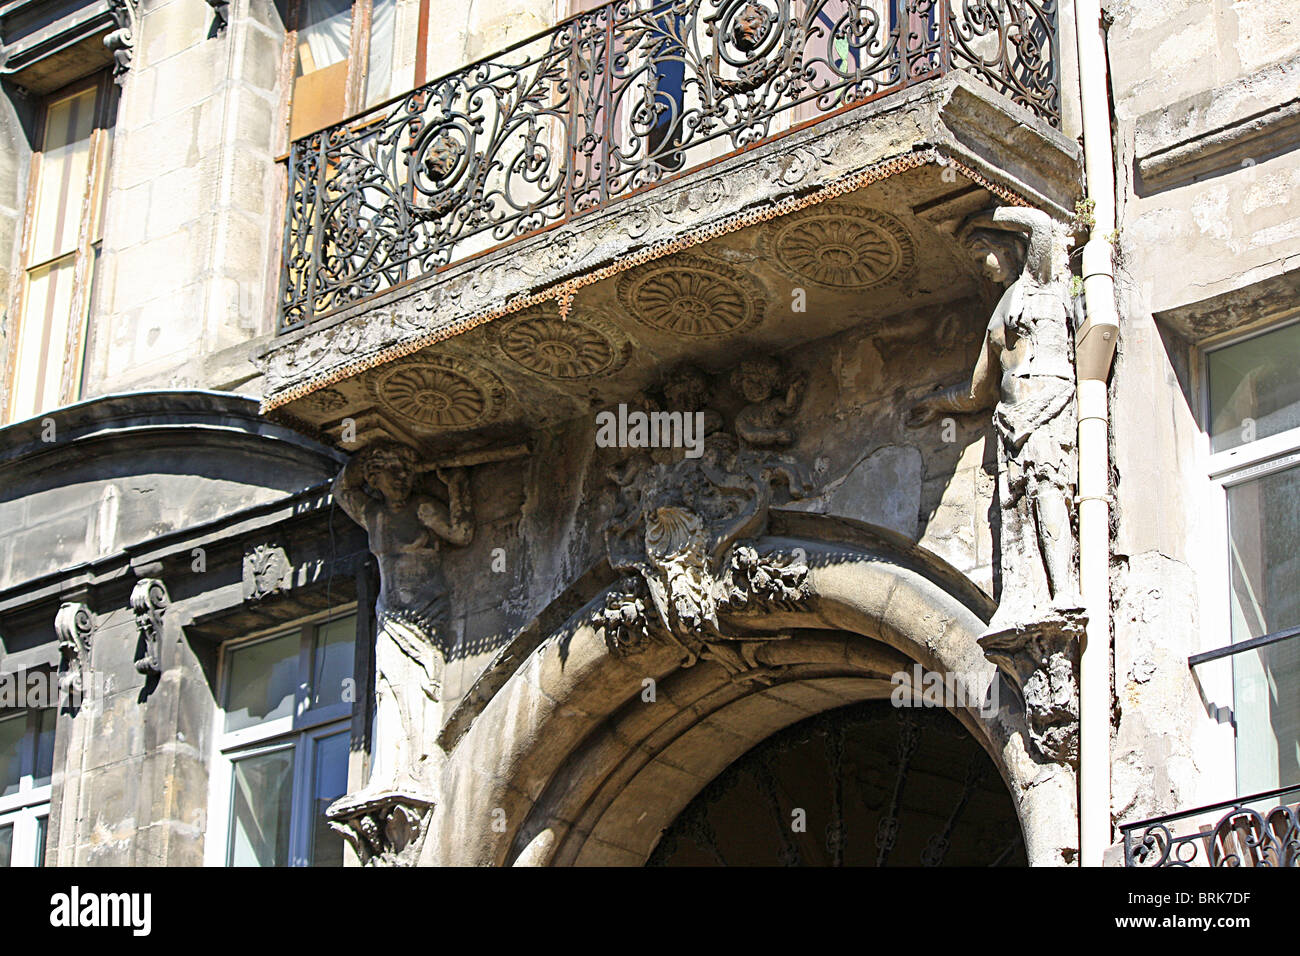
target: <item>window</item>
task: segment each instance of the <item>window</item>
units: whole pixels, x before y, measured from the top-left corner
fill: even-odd
[[[391,96],[396,12],[396,0],[289,0],[288,21],[293,27],[288,35],[293,67],[292,104],[290,114],[290,139],[297,139],[383,101]]]
[[[1206,417],[1210,446],[1210,473],[1226,516],[1227,600],[1231,655],[1237,786],[1241,795],[1300,784],[1300,322],[1273,328],[1206,352]]]
[[[101,249],[105,174],[110,143],[114,90],[107,74],[100,74],[46,98],[39,119],[40,140],[33,161],[23,246],[24,270],[16,313],[19,317],[10,358],[12,377],[7,421],[19,421],[76,400],[80,395],[86,326],[93,289],[95,266]]]
[[[0,710],[0,868],[44,866],[52,771],[56,712],[54,707],[6,713]]]
[[[352,676],[357,617],[350,613],[224,647],[217,731],[218,756],[213,773],[212,825],[208,835],[208,863],[231,866],[340,866],[343,861],[343,841],[327,827],[324,812],[330,803],[347,792],[352,703],[355,696]]]

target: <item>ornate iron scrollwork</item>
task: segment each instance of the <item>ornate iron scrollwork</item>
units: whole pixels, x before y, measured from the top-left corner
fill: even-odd
[[[1059,126],[1059,84],[1056,48],[1056,0],[615,0],[429,83],[367,116],[302,138],[292,148],[283,263],[281,330],[286,330],[481,250],[532,234],[727,152],[748,147],[798,123],[957,69],[966,70],[1049,123]]]

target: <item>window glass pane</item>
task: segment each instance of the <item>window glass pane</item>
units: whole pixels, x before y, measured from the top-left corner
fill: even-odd
[[[48,817],[38,817],[36,823],[37,831],[36,852],[33,866],[44,867],[45,863],[45,859],[47,838]]]
[[[1227,491],[1230,533],[1232,637],[1233,643],[1300,625],[1300,488],[1300,467],[1292,467],[1230,487]],[[1300,639],[1289,639],[1256,651],[1240,653],[1233,658],[1233,671],[1239,793],[1255,792],[1300,782]]]
[[[0,796],[8,796],[18,791],[23,769],[23,747],[26,736],[27,719],[25,713],[20,713],[15,716],[0,720]]]
[[[0,868],[7,868],[11,866],[13,834],[13,824],[0,827]]]
[[[319,626],[316,630],[313,654],[312,707],[338,704],[344,700],[345,682],[353,676],[356,615],[349,615]]]
[[[319,867],[343,866],[343,839],[329,828],[325,813],[331,803],[347,792],[347,781],[349,732],[344,731],[315,741],[311,865]]]
[[[284,866],[288,864],[294,763],[294,752],[292,748],[239,759],[234,763],[231,805],[232,820],[227,863],[231,866]]]
[[[227,732],[243,729],[264,721],[292,715],[298,678],[299,633],[295,631],[280,637],[236,649],[230,655],[227,683],[225,728]]]
[[[55,708],[45,708],[38,712],[36,719],[36,748],[33,787],[42,787],[50,784],[53,765],[56,712]]]
[[[75,259],[71,256],[29,271],[19,332],[18,360],[15,379],[13,420],[18,421],[59,406],[63,366],[72,309]]]
[[[1236,654],[1233,659],[1234,703],[1237,744],[1238,793],[1249,794],[1300,783],[1300,639],[1292,638],[1259,649]]]
[[[373,0],[372,5],[365,101],[367,107],[375,105],[391,96],[396,12],[396,0]]]
[[[296,76],[308,74],[346,60],[350,50],[351,16],[352,0],[304,0],[300,5],[299,26],[297,34]]]
[[[28,261],[36,264],[73,251],[76,247],[88,182],[90,145],[97,91],[92,88],[51,103],[48,108],[37,184],[32,241]]]
[[[1227,491],[1231,571],[1230,575],[1233,643],[1300,625],[1300,467],[1292,467],[1229,487]]]
[[[1210,430],[1212,450],[1216,452],[1236,447],[1249,441],[1270,436],[1300,425],[1300,322],[1209,353],[1207,360],[1210,398]]]

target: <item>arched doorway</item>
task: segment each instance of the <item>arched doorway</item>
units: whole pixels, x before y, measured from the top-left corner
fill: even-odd
[[[427,865],[643,865],[687,806],[731,764],[785,728],[841,707],[890,699],[893,677],[916,666],[941,675],[960,675],[969,691],[965,704],[946,712],[987,755],[1015,815],[1030,865],[1072,865],[1078,853],[1073,768],[1045,761],[1028,750],[1029,728],[1023,704],[977,643],[991,609],[961,575],[913,546],[863,527],[813,516],[777,516],[770,535],[754,542],[759,553],[799,551],[807,561],[807,598],[791,609],[758,614],[747,620],[753,668],[740,675],[709,660],[685,661],[680,648],[654,641],[633,657],[616,653],[594,620],[610,589],[598,590],[558,622],[523,630],[518,643],[504,649],[445,727],[440,740],[448,754],[441,779],[442,800],[420,860]]]
[[[1021,866],[1027,863],[1015,809],[991,759],[960,723],[944,710],[899,709],[887,701],[877,700],[835,709],[798,723],[770,737],[739,758],[707,785],[667,828],[647,861],[647,866],[774,865],[853,866]]]

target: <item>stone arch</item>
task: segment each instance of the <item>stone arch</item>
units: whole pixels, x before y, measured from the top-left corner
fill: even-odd
[[[757,542],[759,550],[801,550],[807,557],[810,597],[795,610],[769,613],[747,624],[772,637],[758,648],[764,680],[736,679],[712,661],[683,666],[680,651],[658,644],[631,658],[613,654],[590,618],[599,595],[559,630],[541,639],[529,653],[493,663],[512,670],[451,749],[443,773],[442,802],[423,859],[427,863],[508,865],[643,864],[664,828],[719,771],[762,739],[807,716],[855,701],[889,696],[891,675],[918,662],[925,670],[962,675],[975,689],[972,702],[949,709],[991,756],[1015,804],[1030,865],[1073,864],[1077,846],[1075,772],[1029,754],[1026,715],[1017,693],[984,656],[976,641],[992,608],[964,577],[900,538],[833,519],[792,514],[772,521],[772,535]],[[648,706],[642,699],[647,680],[654,681],[655,703]],[[997,708],[979,705],[995,692]]]

